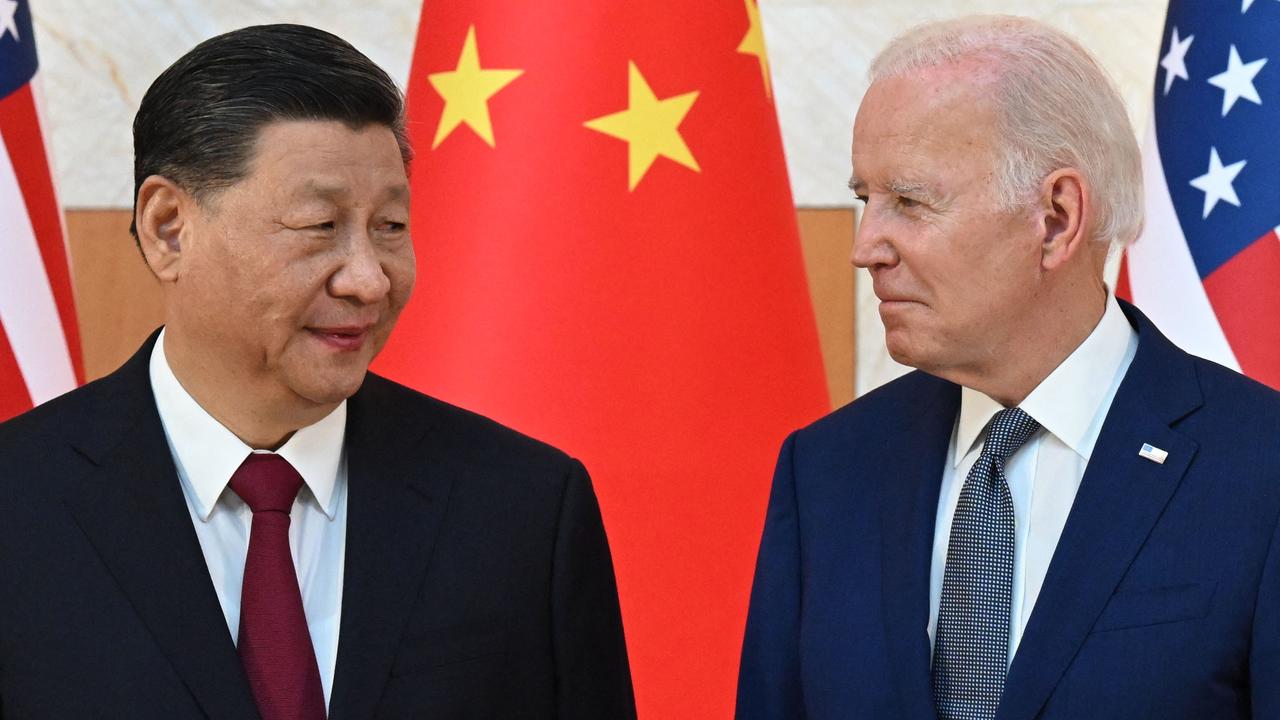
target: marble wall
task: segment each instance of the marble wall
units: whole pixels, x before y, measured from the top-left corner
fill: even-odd
[[[155,76],[197,41],[246,24],[288,21],[316,25],[342,35],[382,65],[402,84],[407,77],[420,6],[419,0],[221,0],[217,3],[192,0],[32,0],[40,58],[46,121],[61,200],[67,208],[128,207],[132,192],[130,123],[140,97]],[[808,207],[843,207],[853,204],[847,186],[852,117],[865,87],[865,70],[871,56],[893,35],[921,20],[970,13],[1012,13],[1036,16],[1072,33],[1096,54],[1120,85],[1136,127],[1145,127],[1166,0],[760,0],[770,51],[776,96],[796,204]],[[868,282],[858,282],[858,388],[863,392],[901,371],[885,355]]]
[[[40,77],[44,99],[46,134],[50,134],[55,175],[62,204],[68,208],[100,208],[127,207],[132,204],[132,118],[145,91],[160,72],[201,40],[246,25],[276,22],[296,22],[317,26],[343,36],[372,58],[402,84],[407,79],[421,3],[417,0],[380,0],[365,2],[330,0],[120,0],[31,0],[41,66]]]

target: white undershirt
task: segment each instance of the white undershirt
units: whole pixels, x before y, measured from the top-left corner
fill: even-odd
[[[252,515],[247,505],[227,486],[233,473],[253,450],[206,412],[182,386],[166,361],[163,330],[150,357],[150,376],[155,399],[191,518],[232,639],[238,638],[241,593]],[[300,474],[305,482],[292,507],[289,540],[327,707],[331,692],[339,633],[345,547],[347,483],[346,460],[343,451],[347,408],[345,401],[322,420],[297,431],[278,451]]]
[[[1019,406],[1043,426],[1006,462],[1005,469],[1015,514],[1015,549],[1009,658],[1011,662],[1034,607],[1051,560],[1106,415],[1137,349],[1137,336],[1113,296],[1108,296],[1103,317],[1085,341],[1033,390]],[[981,450],[989,421],[1003,408],[996,400],[965,386],[943,476],[936,519],[931,571],[928,637],[934,638],[951,526],[962,485]]]

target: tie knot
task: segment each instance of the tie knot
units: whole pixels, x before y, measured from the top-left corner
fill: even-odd
[[[287,460],[277,454],[251,453],[233,474],[229,484],[232,489],[250,508],[255,514],[262,511],[277,511],[289,515],[294,500],[303,483],[301,476]]]
[[[1002,410],[996,414],[990,424],[987,437],[981,453],[1002,462],[1019,449],[1040,426],[1037,421],[1020,408],[1015,407]]]

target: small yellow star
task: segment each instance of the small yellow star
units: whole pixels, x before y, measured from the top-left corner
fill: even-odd
[[[487,102],[491,97],[524,72],[518,69],[482,69],[479,62],[475,28],[473,24],[469,29],[455,70],[430,74],[427,79],[444,100],[445,104],[432,147],[437,147],[463,122],[491,147],[496,146]]]
[[[699,94],[697,90],[659,101],[634,62],[629,62],[628,109],[587,121],[585,127],[628,142],[629,146],[629,189],[633,191],[660,154],[697,172],[701,170],[679,132],[678,127],[693,105]]]
[[[744,0],[750,25],[746,35],[736,50],[740,53],[756,56],[760,64],[767,97],[772,98],[770,70],[766,51],[761,17],[756,0]]]

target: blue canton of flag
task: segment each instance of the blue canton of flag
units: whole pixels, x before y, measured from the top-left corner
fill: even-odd
[[[25,0],[0,0],[0,98],[6,97],[29,82],[37,70],[37,60],[29,6]]]
[[[1280,222],[1280,138],[1274,135],[1280,115],[1280,23],[1280,3],[1275,0],[1243,0],[1244,12],[1237,12],[1236,0],[1212,2],[1193,0],[1170,3],[1155,93],[1156,128],[1160,153],[1174,206],[1201,279],[1209,275]]]
[[[1280,388],[1280,240],[1275,233],[1280,221],[1280,142],[1274,134],[1280,125],[1280,0],[1172,0],[1169,5],[1154,86],[1154,113],[1144,153],[1148,222],[1144,235],[1128,253],[1127,270],[1133,298],[1180,346],[1230,366]]]

